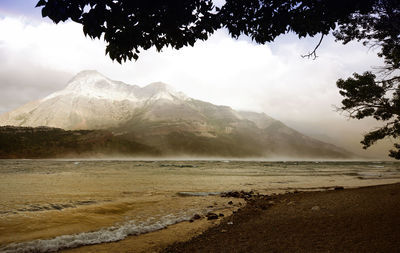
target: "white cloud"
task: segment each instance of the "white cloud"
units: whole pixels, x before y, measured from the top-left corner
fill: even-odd
[[[336,79],[348,77],[354,72],[362,72],[381,64],[381,60],[372,52],[358,43],[351,43],[345,46],[335,42],[332,37],[326,37],[317,52],[319,56],[316,60],[303,59],[299,56],[309,51],[316,45],[318,38],[299,40],[293,35],[280,37],[275,43],[264,45],[257,45],[247,40],[232,40],[224,30],[216,32],[207,42],[197,42],[194,47],[184,48],[178,51],[165,48],[161,54],[152,49],[141,53],[138,62],[129,62],[121,65],[112,61],[104,55],[105,43],[99,40],[94,40],[84,37],[81,26],[75,23],[69,22],[56,25],[48,22],[32,23],[23,18],[7,17],[0,20],[0,68],[16,69],[8,73],[23,72],[24,68],[35,66],[43,70],[74,74],[85,69],[96,69],[111,78],[139,85],[144,85],[156,81],[163,81],[192,97],[218,104],[229,105],[237,109],[244,109],[262,111],[293,126],[311,133],[317,132],[336,139],[335,125],[349,126],[344,117],[333,111],[332,104],[339,105],[341,98],[335,85]],[[354,129],[348,132],[353,133],[362,127],[367,128],[375,122],[369,122],[361,127],[358,123],[345,129]],[[0,94],[0,108],[8,108],[5,103]],[[12,89],[9,84],[0,84],[1,89]],[[33,82],[24,84],[27,90],[37,83]],[[323,130],[309,130],[323,125]],[[341,140],[336,143],[346,146],[346,142]],[[39,89],[52,90],[47,85]],[[323,122],[332,122],[327,125]],[[54,80],[56,75],[51,75]]]

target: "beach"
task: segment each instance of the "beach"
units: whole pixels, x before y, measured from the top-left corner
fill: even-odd
[[[307,251],[327,245],[319,236],[341,242],[355,234],[354,230],[348,237],[344,228],[340,235],[334,234],[341,229],[336,228],[329,223],[346,225],[353,216],[365,218],[352,226],[366,228],[374,219],[373,215],[379,215],[396,224],[396,219],[386,212],[396,212],[397,184],[388,196],[380,196],[381,188],[356,188],[369,186],[400,183],[400,165],[394,162],[288,161],[273,162],[263,161],[201,160],[0,160],[0,252],[117,252],[158,252],[162,250],[188,252],[195,249],[201,252],[229,250],[222,242],[230,242],[224,236],[234,239],[232,243],[239,252],[264,252],[266,245],[280,252],[297,252],[300,244],[306,242],[305,236],[309,235],[313,238]],[[399,234],[395,231],[382,238],[376,232],[365,232],[384,242]],[[309,231],[305,230],[317,217],[321,221]],[[192,248],[186,250],[185,246],[172,244],[187,241]],[[195,242],[200,238],[206,238],[198,246]],[[214,213],[213,219],[207,219],[208,213]],[[295,231],[303,231],[304,226],[304,234],[296,235]],[[360,235],[360,239],[366,238],[371,241],[368,236]],[[217,248],[206,249],[202,245]],[[368,193],[355,195],[359,191]],[[370,216],[359,215],[356,211]],[[392,230],[397,228],[388,226]]]
[[[341,189],[325,191],[290,193],[274,196],[261,196],[248,200],[248,204],[236,213],[226,219],[219,225],[214,227],[184,243],[177,243],[166,248],[161,252],[309,252],[400,252],[400,184],[390,184],[392,185],[373,186],[350,189]]]

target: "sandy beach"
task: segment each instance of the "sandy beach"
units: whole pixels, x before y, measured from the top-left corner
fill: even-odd
[[[400,252],[400,184],[389,184],[391,185],[374,186],[349,189],[340,189],[327,191],[290,193],[279,195],[254,197],[248,201],[247,205],[231,216],[224,219],[219,225],[212,228],[186,242],[171,245],[161,252],[317,252]]]
[[[70,160],[2,160],[0,166],[0,252],[121,252],[211,252],[338,252],[396,252],[399,245],[394,245],[399,237],[399,195],[400,169],[398,163],[385,162],[288,162],[242,161],[146,161]],[[206,215],[212,211],[218,218],[209,220]],[[390,185],[386,186],[359,188],[373,185]],[[333,190],[340,185],[344,190]],[[197,214],[200,219],[193,219]],[[245,192],[252,194],[239,194]]]

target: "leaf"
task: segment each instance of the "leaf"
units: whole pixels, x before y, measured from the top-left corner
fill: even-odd
[[[45,6],[46,5],[46,1],[45,0],[41,0],[36,4],[35,8],[42,6]]]
[[[47,17],[49,12],[48,13],[48,9],[45,5],[45,7],[43,7],[41,12],[42,16],[43,17]],[[53,22],[58,23],[54,18],[53,21]]]

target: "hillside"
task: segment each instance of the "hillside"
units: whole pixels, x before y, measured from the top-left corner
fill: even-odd
[[[83,158],[111,156],[156,156],[161,154],[157,150],[139,143],[132,141],[128,141],[114,136],[111,132],[102,130],[84,130],[66,131],[58,128],[40,127],[33,128],[29,127],[21,127],[5,126],[0,128],[0,158],[14,159],[19,158]]]
[[[227,106],[220,106],[191,98],[167,85],[159,82],[142,87],[112,80],[95,71],[82,71],[67,83],[66,88],[37,101],[32,102],[0,116],[0,126],[40,127],[44,126],[59,129],[50,131],[52,137],[59,136],[63,142],[57,149],[63,154],[69,152],[76,154],[95,151],[106,154],[128,154],[134,156],[141,154],[169,156],[230,157],[284,158],[307,159],[311,158],[336,159],[350,158],[351,154],[345,150],[330,144],[308,137],[263,113],[237,111]],[[32,135],[18,141],[22,154],[30,154],[23,147],[27,147],[47,143],[44,136]],[[57,152],[53,154],[41,154],[49,157],[59,154]],[[62,131],[61,129],[74,131]]]

